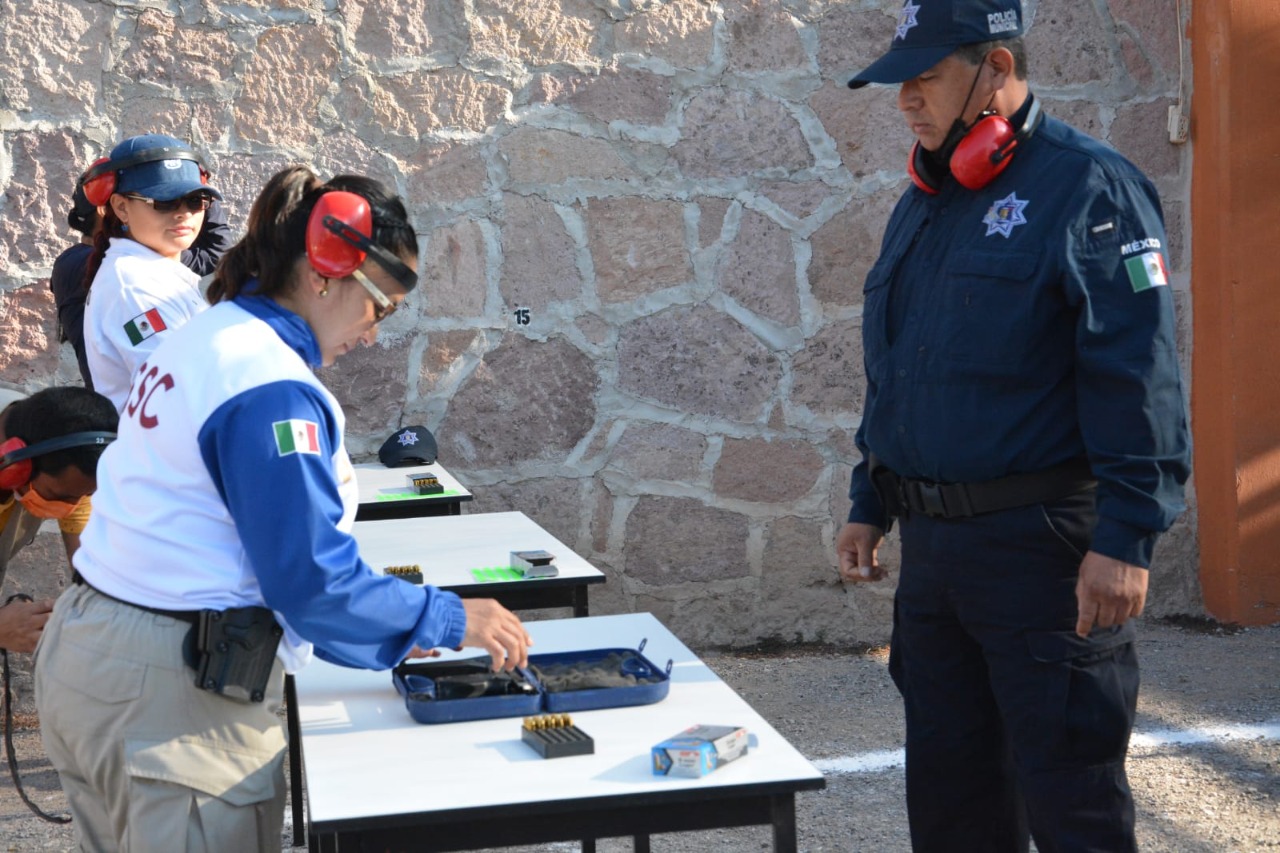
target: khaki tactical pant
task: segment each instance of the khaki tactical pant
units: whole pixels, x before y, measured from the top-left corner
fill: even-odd
[[[282,703],[283,676],[278,659],[263,704],[242,704],[194,687],[194,672],[183,662],[182,645],[190,624],[119,603],[85,585],[73,585],[59,598],[35,655],[35,691],[45,748],[66,792],[82,849],[92,851],[176,851],[217,852],[280,849],[285,795],[283,772],[286,738],[278,713]]]

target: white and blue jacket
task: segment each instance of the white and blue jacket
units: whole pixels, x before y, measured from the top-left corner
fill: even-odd
[[[83,324],[85,356],[95,390],[109,398],[119,410],[123,407],[138,365],[145,361],[166,337],[208,306],[198,287],[199,277],[186,267],[129,238],[112,238],[88,293]]]
[[[279,652],[288,672],[306,663],[313,643],[319,657],[352,667],[387,668],[396,665],[415,647],[460,646],[465,628],[465,612],[457,595],[375,574],[360,557],[351,530],[358,499],[356,479],[343,442],[345,419],[340,406],[308,368],[320,362],[319,346],[306,322],[268,298],[243,296],[201,313],[167,339],[138,371],[121,415],[119,438],[100,459],[94,511],[74,560],[77,570],[94,588],[124,601],[169,610],[268,606],[286,629]]]

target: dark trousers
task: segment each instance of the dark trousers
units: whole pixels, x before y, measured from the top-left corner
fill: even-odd
[[[1027,851],[1032,836],[1039,851],[1136,851],[1133,801],[1123,765],[1136,708],[1139,674],[1132,621],[1118,629],[1097,629],[1087,640],[1075,636],[1075,582],[1096,518],[1092,492],[1053,502],[951,521],[916,514],[901,521],[902,567],[896,601],[889,670],[905,701],[907,731],[907,799],[914,851]]]

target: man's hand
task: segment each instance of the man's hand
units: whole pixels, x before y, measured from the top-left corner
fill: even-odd
[[[877,554],[878,546],[883,537],[883,532],[880,528],[867,524],[850,522],[845,525],[838,534],[836,545],[841,579],[846,582],[878,581],[884,579],[888,574],[878,563]]]
[[[462,602],[466,612],[467,620],[462,646],[467,647],[477,647],[485,649],[493,659],[493,671],[505,670],[510,671],[517,667],[528,666],[528,648],[533,642],[516,616],[496,601],[491,599],[464,599]]]
[[[1082,638],[1087,637],[1095,626],[1104,628],[1121,625],[1130,618],[1139,616],[1143,611],[1148,584],[1148,570],[1090,551],[1081,563],[1076,590],[1078,613],[1076,632]]]
[[[43,629],[50,616],[54,601],[47,599],[38,601],[24,601],[16,600],[0,608],[0,647],[12,652],[30,653],[34,651]]]

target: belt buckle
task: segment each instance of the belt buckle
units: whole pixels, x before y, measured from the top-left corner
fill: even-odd
[[[933,517],[947,517],[947,512],[941,489],[940,484],[926,481],[913,481],[922,512]]]

